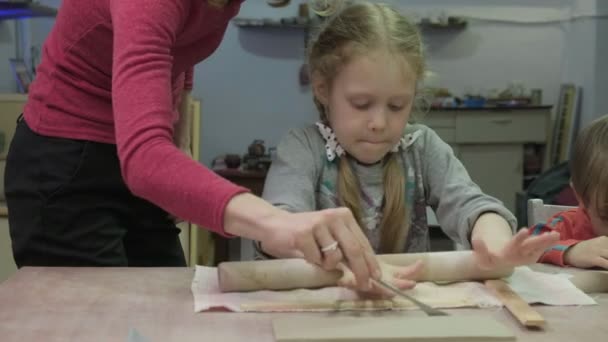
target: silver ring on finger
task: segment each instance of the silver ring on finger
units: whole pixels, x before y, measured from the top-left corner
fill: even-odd
[[[326,246],[321,248],[321,251],[324,253],[330,252],[338,249],[338,243],[339,242],[335,241],[334,242]]]

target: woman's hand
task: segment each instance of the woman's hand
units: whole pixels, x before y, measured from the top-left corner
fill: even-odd
[[[354,275],[353,287],[355,282],[359,289],[365,291],[370,290],[370,278],[380,279],[381,273],[378,262],[369,242],[362,232],[350,210],[342,208],[304,213],[287,213],[279,215],[269,222],[273,226],[279,227],[276,234],[272,235],[261,241],[262,248],[268,253],[280,257],[302,257],[311,263],[318,265],[327,270],[335,270],[340,262],[346,263]]]
[[[332,270],[337,268],[338,263],[343,262],[352,270],[358,286],[361,290],[370,290],[370,278],[379,279],[382,274],[372,248],[353,216],[350,210],[345,208],[329,209],[315,212],[291,213],[275,207],[261,199],[250,194],[241,194],[232,198],[226,207],[224,217],[224,226],[227,233],[248,238],[261,242],[261,246],[264,251],[278,257],[301,257],[328,270]]]
[[[416,284],[415,280],[423,268],[423,264],[420,260],[411,265],[405,266],[396,266],[380,261],[380,268],[382,272],[382,280],[402,290],[405,290],[414,288]],[[352,272],[344,265],[338,265],[338,267],[343,273],[343,275],[338,282],[338,285],[356,290],[356,283]],[[379,286],[374,286],[368,291],[359,292],[364,297],[373,297],[390,298],[396,295],[395,294]]]

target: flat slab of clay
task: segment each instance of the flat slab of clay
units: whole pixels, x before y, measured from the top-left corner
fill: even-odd
[[[504,325],[488,317],[482,316],[450,316],[428,317],[359,317],[312,316],[308,317],[281,317],[273,320],[273,328],[276,342],[296,342],[303,341],[326,342],[349,341],[371,341],[384,342],[388,341],[461,342],[476,342],[515,341],[515,335]]]

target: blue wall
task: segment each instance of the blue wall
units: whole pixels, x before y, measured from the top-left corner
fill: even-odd
[[[555,19],[580,15],[607,14],[608,2],[596,0],[429,0],[409,0],[406,7],[403,1],[385,0],[413,16],[436,16],[442,12],[472,17],[468,29],[458,33],[425,34],[430,66],[437,76],[429,80],[430,85],[447,87],[456,93],[504,88],[510,82],[523,82],[528,88],[543,88],[544,103],[556,104],[560,82],[574,82],[584,87],[583,106],[583,124],[608,111],[608,88],[608,68],[603,61],[608,60],[608,19],[592,17],[560,22]],[[298,85],[298,73],[304,57],[304,34],[302,30],[260,29],[242,29],[230,24],[223,43],[212,57],[198,65],[196,70],[194,94],[202,100],[202,160],[208,165],[215,155],[226,153],[244,153],[248,144],[254,139],[263,138],[272,147],[287,130],[315,120],[317,115],[311,100],[310,89]],[[15,55],[14,21],[0,21],[0,92],[14,91],[14,86],[7,59]],[[298,0],[283,9],[273,9],[260,0],[248,0],[243,4],[240,17],[263,18],[276,18],[292,16],[297,13]],[[41,46],[54,20],[36,18],[27,21],[25,45]],[[545,24],[512,23],[514,18],[520,21],[553,21]],[[45,5],[60,6],[61,0],[42,0]]]

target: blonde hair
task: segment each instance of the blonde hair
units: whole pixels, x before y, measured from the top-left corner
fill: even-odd
[[[587,127],[581,131],[576,140],[570,164],[572,182],[574,189],[580,197],[587,208],[592,207],[596,210],[600,218],[604,220],[608,220],[608,172],[606,169],[608,165],[608,114],[594,121]]]
[[[326,21],[320,28],[315,38],[310,45],[308,63],[311,76],[322,75],[325,84],[330,85],[341,69],[355,57],[380,49],[385,49],[394,56],[404,58],[414,70],[418,81],[422,80],[426,68],[423,53],[421,36],[416,26],[397,11],[386,5],[380,4],[362,3],[347,6]],[[409,229],[409,214],[406,208],[405,179],[404,169],[400,164],[399,153],[389,153],[385,158],[383,166],[384,200],[379,251],[386,253],[401,252]],[[360,185],[347,158],[342,157],[338,166],[338,197],[340,204],[350,208],[358,223],[362,226],[362,217]],[[327,111],[315,96],[314,101],[319,111],[321,119],[328,124]]]

